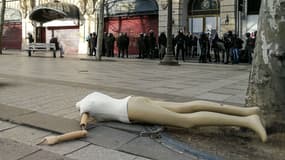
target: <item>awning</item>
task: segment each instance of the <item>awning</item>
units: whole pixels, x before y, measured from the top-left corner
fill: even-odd
[[[57,19],[68,18],[75,19],[79,19],[80,13],[79,15],[79,10],[76,5],[66,3],[58,2],[52,2],[48,3],[42,4],[34,8],[29,17],[31,20],[43,23]]]
[[[121,16],[140,15],[148,15],[152,14],[157,15],[158,13],[158,6],[156,1],[154,0],[108,0],[106,1],[105,10],[105,17]]]

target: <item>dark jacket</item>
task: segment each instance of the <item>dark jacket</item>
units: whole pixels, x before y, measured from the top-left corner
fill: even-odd
[[[179,33],[175,38],[176,45],[179,47],[183,47],[185,43],[185,35],[184,37],[183,33]]]
[[[165,34],[163,33],[161,33],[158,39],[159,48],[161,48],[161,44],[162,45],[166,47],[167,45],[167,38]]]
[[[153,50],[155,48],[156,44],[156,39],[153,32],[151,32],[149,38],[149,48]]]
[[[120,35],[117,39],[117,46],[119,49],[123,49],[124,45],[124,39],[123,35]]]

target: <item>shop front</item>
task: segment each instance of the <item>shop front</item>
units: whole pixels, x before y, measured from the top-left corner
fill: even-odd
[[[104,31],[108,33],[112,33],[117,39],[119,33],[126,33],[129,37],[130,41],[129,48],[129,54],[138,54],[137,45],[137,39],[140,33],[147,33],[151,30],[153,30],[156,36],[158,33],[158,8],[157,4],[155,0],[128,0],[116,1],[108,0],[105,11],[105,18]],[[115,54],[119,53],[115,45]]]
[[[207,33],[212,34],[219,33],[220,27],[220,5],[218,0],[194,0],[189,2],[188,9],[188,16],[189,32],[198,35],[202,33]]]
[[[21,49],[22,37],[22,27],[21,18],[21,14],[19,10],[10,8],[6,8],[5,18],[5,22],[3,27],[2,44],[2,48],[7,49]]]

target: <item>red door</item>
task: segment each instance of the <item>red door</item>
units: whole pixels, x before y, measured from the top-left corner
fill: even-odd
[[[157,37],[158,31],[158,17],[157,15],[153,15],[151,16],[139,16],[127,17],[111,18],[105,19],[105,32],[112,33],[113,33],[117,40],[119,33],[127,33],[130,39],[129,50],[129,54],[138,54],[137,43],[137,39],[140,33],[148,33],[152,29]],[[118,51],[116,45],[115,46],[115,52],[117,55]]]
[[[2,43],[2,47],[8,49],[21,49],[22,35],[22,27],[21,22],[12,22],[8,23],[5,23],[3,29]]]
[[[36,42],[41,43],[46,43],[46,36],[45,27],[37,27],[36,30]]]

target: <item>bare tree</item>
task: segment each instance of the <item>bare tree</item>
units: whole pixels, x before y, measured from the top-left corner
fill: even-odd
[[[0,19],[1,17],[0,22],[0,54],[2,54],[2,41],[3,29],[5,17],[6,2],[6,0],[2,0],[1,7],[1,15]]]
[[[98,28],[98,34],[97,47],[97,51],[96,58],[99,62],[101,59],[101,58],[103,50],[103,45],[104,29],[104,12],[106,8],[106,12],[107,11],[115,5],[118,1],[123,1],[121,0],[107,0],[105,3],[105,0],[101,0],[97,0],[97,2],[99,1],[99,21],[96,23],[99,23]]]
[[[253,58],[253,63],[249,79],[249,83],[246,102],[247,106],[257,106],[261,107],[263,114],[263,119],[265,120],[266,126],[269,132],[285,131],[285,44],[285,0],[262,0],[259,19],[258,30],[256,45]]]
[[[105,0],[100,0],[99,5],[100,12],[99,14],[99,18],[98,35],[97,46],[98,50],[96,56],[97,60],[100,61],[101,59],[101,57],[103,49],[103,37],[104,21],[104,4]]]

